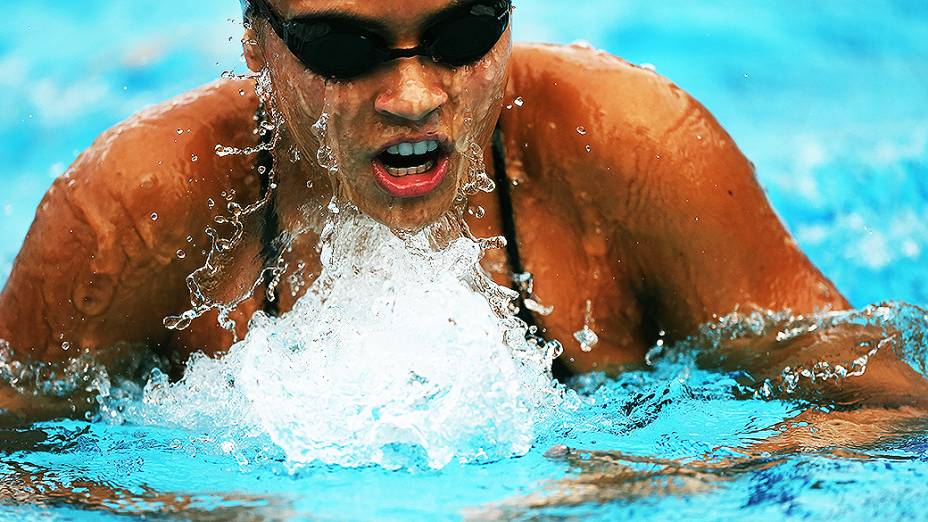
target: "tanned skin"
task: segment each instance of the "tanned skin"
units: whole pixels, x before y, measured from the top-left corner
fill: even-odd
[[[477,107],[476,130],[492,175],[490,136],[498,119],[503,133],[515,225],[524,268],[534,274],[536,295],[554,314],[536,317],[547,337],[561,339],[566,349],[561,361],[578,372],[639,362],[662,330],[667,341],[685,338],[703,323],[734,310],[789,309],[797,314],[849,308],[844,296],[806,258],[775,215],[756,180],[753,167],[710,113],[671,81],[606,53],[584,48],[547,45],[512,45],[509,32],[478,66],[457,72],[418,58],[396,60],[366,78],[343,85],[335,96],[342,131],[358,149],[343,149],[346,174],[339,186],[348,199],[379,221],[399,228],[417,228],[449,209],[465,168],[433,194],[414,200],[395,200],[351,167],[388,137],[414,132],[455,134],[462,124],[456,104]],[[0,335],[23,360],[62,361],[86,349],[116,363],[131,354],[155,351],[173,360],[177,377],[189,353],[221,354],[234,339],[209,313],[182,331],[167,330],[161,321],[190,307],[185,277],[203,264],[209,244],[204,232],[230,198],[245,205],[261,198],[254,155],[216,156],[216,144],[244,147],[258,144],[254,118],[259,103],[253,79],[219,81],[147,110],[106,132],[55,182],[43,200],[0,299]],[[287,124],[274,154],[278,182],[276,206],[282,231],[306,229],[293,246],[278,297],[279,312],[287,312],[306,288],[290,288],[286,282],[302,260],[305,274],[318,274],[317,240],[333,187],[314,160],[315,146],[306,133],[320,112],[325,83],[304,68],[267,26],[260,21],[246,35],[246,58],[253,71],[269,68]],[[271,4],[285,18],[333,8],[382,21],[393,30],[397,47],[416,45],[419,21],[451,4],[450,0],[380,1],[279,0]],[[927,396],[923,379],[887,351],[868,373],[866,389],[884,389],[900,403]],[[235,295],[258,276],[261,234],[247,234],[215,294]],[[0,407],[32,417],[70,414],[68,401],[37,403],[10,390],[0,393]],[[497,194],[474,195],[469,204],[487,209],[484,218],[467,217],[478,237],[503,233]],[[599,342],[590,352],[582,351],[571,335],[583,325],[588,301]],[[483,264],[500,284],[511,285],[505,250],[487,254]],[[265,303],[260,291],[235,311],[239,338],[246,333],[248,318]],[[302,162],[288,161],[293,147],[304,152]],[[319,222],[306,218],[304,208],[312,208]],[[752,353],[767,353],[762,342]]]

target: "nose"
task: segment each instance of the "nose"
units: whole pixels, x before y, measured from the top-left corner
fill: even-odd
[[[375,100],[375,109],[379,114],[392,118],[414,123],[422,123],[432,115],[437,113],[448,100],[448,94],[436,80],[424,64],[415,58],[406,58],[398,61],[394,68],[393,75],[386,88],[379,93]]]

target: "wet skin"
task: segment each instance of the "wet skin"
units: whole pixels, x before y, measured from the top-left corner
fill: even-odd
[[[278,184],[275,203],[282,231],[302,231],[285,258],[289,265],[278,293],[281,312],[289,309],[319,270],[315,246],[333,186],[315,160],[318,142],[310,130],[327,104],[340,169],[334,187],[363,211],[392,227],[415,229],[436,219],[449,208],[467,174],[466,144],[477,142],[491,167],[489,140],[498,119],[503,132],[514,217],[524,267],[535,275],[535,294],[555,312],[538,320],[549,336],[565,343],[564,362],[577,372],[639,362],[662,330],[670,341],[688,336],[700,324],[735,310],[791,308],[796,313],[848,308],[848,302],[805,257],[774,214],[754,176],[753,167],[708,111],[667,79],[608,54],[585,48],[544,45],[512,45],[508,31],[488,55],[474,66],[451,69],[421,57],[396,60],[359,79],[330,86],[303,66],[263,22],[246,34],[245,54],[252,70],[267,68],[274,85],[276,106],[287,120],[274,153]],[[219,81],[142,112],[103,134],[53,185],[44,199],[0,299],[0,334],[20,357],[58,362],[86,349],[114,358],[151,350],[172,358],[177,376],[190,352],[221,353],[232,344],[232,334],[217,325],[215,313],[206,315],[181,332],[165,329],[161,319],[190,307],[184,278],[204,263],[209,241],[203,232],[230,199],[246,205],[261,198],[254,156],[216,156],[216,144],[240,147],[256,145],[254,79]],[[371,160],[391,142],[434,136],[448,144],[451,167],[442,185],[417,199],[391,196],[371,175]],[[284,18],[331,9],[384,22],[396,47],[416,46],[420,21],[451,4],[448,0],[322,1],[273,1]],[[235,296],[256,279],[262,247],[259,220],[246,224],[246,235],[211,290],[217,296]],[[496,193],[474,195],[469,204],[487,209],[484,218],[467,217],[477,236],[500,235],[502,222]],[[572,338],[583,323],[588,300],[599,343],[587,353]],[[487,254],[483,264],[500,284],[511,285],[504,250]],[[262,292],[232,313],[241,337],[249,317],[264,304]],[[912,384],[914,371],[895,365],[889,376]],[[0,405],[22,404],[9,390]],[[290,285],[290,276],[302,274],[306,284]]]

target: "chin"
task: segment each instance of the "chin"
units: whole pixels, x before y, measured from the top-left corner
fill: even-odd
[[[365,212],[374,219],[395,230],[418,231],[439,220],[451,207],[451,200],[445,204],[432,200],[421,199],[416,201],[403,200],[391,207],[374,209],[370,212]]]

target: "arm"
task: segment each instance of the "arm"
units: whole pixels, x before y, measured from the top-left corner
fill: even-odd
[[[533,78],[543,91],[535,96],[549,101],[542,110],[560,115],[560,122],[532,130],[558,146],[540,161],[564,171],[562,191],[582,200],[582,212],[594,215],[589,221],[611,234],[606,240],[617,261],[616,273],[624,273],[646,316],[667,341],[681,340],[695,333],[699,326],[734,311],[790,309],[794,315],[849,308],[849,303],[805,257],[772,210],[754,176],[754,168],[708,111],[675,85],[651,71],[640,69],[607,54],[579,48],[537,48],[522,49],[526,63],[548,62],[550,70],[569,71],[565,76]],[[824,355],[836,362],[849,363],[862,355],[859,343],[872,339],[873,332],[838,325],[832,330],[779,343],[773,338],[730,343],[720,358],[703,360],[718,367],[748,369],[762,379],[779,374],[785,365],[812,367]],[[907,404],[925,394],[926,382],[889,348],[873,357],[867,373],[842,390],[886,404]]]
[[[236,95],[217,94],[218,87],[212,86],[176,101],[147,111],[103,134],[52,186],[44,197],[0,299],[0,338],[10,347],[2,362],[12,359],[30,365],[37,363],[64,365],[84,352],[93,354],[94,361],[107,366],[111,376],[132,365],[131,360],[168,346],[172,332],[162,326],[164,316],[186,309],[188,295],[184,278],[204,261],[200,251],[209,246],[202,234],[210,214],[206,201],[231,188],[228,171],[233,167],[211,153],[218,139],[205,133],[177,133],[175,129],[202,128],[202,114],[211,114],[209,105],[244,105],[248,100]],[[87,397],[60,397],[23,395],[8,386],[0,391],[0,407],[9,414],[29,418],[68,415],[87,409]],[[233,143],[249,143],[253,136],[232,136]],[[183,260],[176,253],[183,249],[187,254]],[[195,163],[190,159],[194,153],[202,159]],[[197,239],[192,244],[186,240],[188,234]]]
[[[669,99],[651,101],[650,105],[680,105],[654,125],[655,137],[640,146],[641,153],[656,158],[637,173],[645,185],[647,212],[631,232],[647,247],[640,250],[644,293],[654,297],[654,317],[673,339],[689,335],[700,325],[735,310],[789,310],[796,316],[847,309],[849,305],[832,284],[805,257],[775,215],[754,177],[753,166],[744,158],[732,140],[702,106],[668,84]],[[880,407],[925,406],[928,402],[928,382],[901,358],[903,338],[894,327],[863,312],[839,314],[819,321],[808,318],[767,325],[763,336],[744,336],[725,343],[700,361],[710,367],[748,371],[758,384],[768,379],[783,389],[787,379],[796,380],[791,393],[804,399],[845,405]],[[795,335],[780,334],[800,326],[814,325],[821,328],[809,328]],[[841,365],[848,375],[833,376],[837,365]]]

